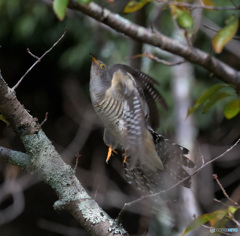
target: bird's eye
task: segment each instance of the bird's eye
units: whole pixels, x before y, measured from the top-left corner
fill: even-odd
[[[105,64],[100,64],[100,68],[104,70],[106,68]]]

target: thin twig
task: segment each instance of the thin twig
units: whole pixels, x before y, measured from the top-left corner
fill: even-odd
[[[203,155],[201,155],[202,165],[206,164],[205,163],[205,161]]]
[[[219,30],[212,29],[212,28],[206,25],[204,25],[202,26],[214,32],[218,32]],[[240,36],[236,35],[233,37],[232,38],[232,39],[239,40],[240,40]]]
[[[146,52],[147,53],[139,54],[135,55],[130,58],[134,59],[140,57],[148,57],[150,59],[154,60],[159,63],[169,66],[173,66],[178,65],[184,63],[184,61],[183,60],[178,62],[168,62],[157,57],[150,53]]]
[[[236,8],[236,4],[232,1],[234,0],[231,0],[231,2]]]
[[[214,201],[223,205],[223,206],[227,206],[228,207],[232,205],[227,205],[229,204],[224,203],[221,201],[215,198],[213,198]]]
[[[233,6],[235,7],[229,6],[211,6],[203,4],[204,3],[198,4],[192,4],[185,2],[181,2],[173,1],[175,2],[171,2],[169,3],[168,1],[168,5],[172,5],[184,7],[191,9],[191,10],[199,8],[209,10],[239,10],[240,8],[240,6]]]
[[[131,205],[141,201],[148,198],[155,197],[161,195],[161,194],[169,191],[181,184],[190,178],[194,175],[196,174],[201,170],[213,162],[224,156],[237,146],[237,145],[240,141],[240,139],[238,139],[232,146],[223,153],[209,161],[204,164],[196,170],[190,175],[173,185],[167,189],[161,191],[153,194],[142,196],[142,197],[130,202],[124,204],[124,205],[118,216],[118,218],[121,218],[121,216],[126,207],[131,206]]]
[[[74,170],[75,172],[78,166],[79,159],[81,155],[78,153],[77,153],[75,157],[76,157],[76,162],[75,163]]]
[[[31,53],[29,49],[27,49],[27,52],[32,56],[38,60],[25,72],[25,73],[19,80],[16,84],[12,89],[13,91],[16,90],[16,89],[20,84],[29,72],[40,62],[43,57],[49,53],[61,40],[65,35],[67,31],[67,29],[65,29],[64,32],[58,40],[53,44],[51,48],[49,48],[44,54],[43,53],[41,57],[38,57]]]
[[[27,48],[27,52],[34,58],[38,60],[39,60],[39,57],[35,55],[31,52],[29,48]]]
[[[196,174],[202,169],[218,159],[224,156],[234,148],[235,148],[240,141],[240,139],[238,139],[232,146],[223,153],[218,156],[207,162],[196,170],[190,175],[185,178],[179,182],[167,189],[159,192],[160,193],[157,193],[149,195],[150,197],[154,197],[159,195],[172,189],[181,184],[190,178],[194,175]]]
[[[47,120],[48,116],[48,112],[46,112],[45,115],[45,117],[43,121],[41,122],[40,127],[42,127],[45,123]]]
[[[236,225],[240,227],[240,222],[238,221],[233,217],[233,218],[230,219],[236,224]]]
[[[217,175],[215,174],[213,174],[213,177],[221,189],[225,197],[235,205],[238,206],[238,203],[232,200],[229,196],[220,182]]]

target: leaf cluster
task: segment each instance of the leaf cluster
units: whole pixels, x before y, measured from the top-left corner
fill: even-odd
[[[240,206],[236,207],[232,206],[227,207],[229,208],[224,209],[220,209],[216,211],[209,213],[201,215],[195,219],[189,224],[181,235],[182,236],[183,236],[193,230],[200,226],[205,224],[209,222],[210,226],[209,228],[213,227],[214,228],[226,228],[226,224],[233,219],[234,213],[238,210],[240,209]]]
[[[222,84],[216,84],[209,88],[204,92],[202,94],[196,101],[193,106],[193,107],[189,108],[188,112],[188,116],[189,115],[201,108],[203,108],[202,112],[205,113],[207,112],[216,105],[219,101],[223,100],[225,101],[225,105],[223,111],[224,115],[227,119],[231,119],[233,118],[239,113],[240,109],[240,99],[235,86],[221,83]]]

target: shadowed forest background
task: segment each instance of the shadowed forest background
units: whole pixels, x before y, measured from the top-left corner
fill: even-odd
[[[21,77],[36,60],[27,51],[27,47],[35,56],[41,56],[63,33],[66,27],[68,32],[63,39],[25,78],[16,91],[17,98],[31,114],[41,122],[45,119],[45,114],[48,113],[43,129],[65,161],[74,168],[76,164],[76,154],[80,154],[77,165],[76,175],[88,192],[111,217],[116,218],[124,203],[136,199],[140,194],[126,182],[120,154],[113,156],[107,166],[106,161],[107,147],[102,140],[103,130],[102,125],[92,108],[89,95],[89,84],[91,60],[88,53],[92,53],[109,66],[118,63],[126,64],[136,67],[157,80],[161,84],[157,88],[165,99],[168,106],[168,111],[159,106],[160,118],[160,126],[157,131],[167,137],[188,148],[197,166],[201,166],[203,157],[206,162],[227,150],[240,137],[239,114],[234,118],[229,120],[224,117],[223,112],[224,101],[217,102],[208,112],[204,113],[200,110],[187,117],[187,110],[206,89],[221,81],[196,64],[186,64],[170,67],[146,58],[131,59],[131,56],[145,52],[154,53],[166,61],[180,61],[177,56],[143,45],[76,11],[67,10],[65,19],[61,22],[54,14],[50,1],[24,0],[0,1],[0,67],[2,75],[10,87],[14,86]],[[0,161],[0,235],[37,235],[88,235],[68,213],[54,211],[52,205],[58,198],[52,189],[46,184],[40,181],[37,176],[28,173],[15,166]],[[212,177],[212,174],[216,174],[228,194],[234,201],[239,202],[240,191],[239,178],[240,169],[239,146],[223,157],[200,171],[193,179],[193,186],[192,191],[196,201],[194,206],[197,210],[196,215],[211,212],[224,207],[212,199],[218,199],[228,203],[222,191]],[[122,15],[128,19],[152,26],[162,33],[181,42],[183,35],[176,26],[169,11],[149,4],[140,11],[132,14]],[[215,24],[221,27],[233,11],[210,11],[199,9],[195,13],[195,19],[198,25],[193,41],[194,46],[214,55],[211,48],[211,38],[214,34]],[[148,227],[148,220],[143,216],[147,202],[132,207],[124,214],[123,224],[130,234],[138,234]],[[5,147],[24,152],[24,148],[18,138],[5,123],[0,122],[0,145]],[[240,42],[236,39],[232,44],[216,57],[238,70],[240,69]],[[159,235],[159,222],[155,220],[150,222],[152,235]],[[185,87],[189,89],[183,103],[179,103],[178,95]],[[193,218],[179,224],[176,232],[183,231]],[[202,228],[195,235],[208,235],[209,229]],[[180,81],[183,88],[179,84],[177,79],[187,74],[187,78]],[[177,69],[185,67],[188,72]],[[178,118],[183,112],[184,118]],[[239,16],[240,11],[234,11]],[[189,208],[193,207],[189,201]]]

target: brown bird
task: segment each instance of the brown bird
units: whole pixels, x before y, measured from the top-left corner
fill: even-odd
[[[145,193],[153,193],[169,187],[173,184],[189,176],[184,167],[194,168],[195,164],[185,156],[189,151],[185,148],[167,139],[153,130],[158,126],[158,115],[156,103],[160,102],[166,108],[166,104],[162,97],[153,86],[159,84],[146,74],[122,64],[115,64],[108,70],[105,64],[90,54],[92,59],[90,78],[90,94],[93,106],[96,112],[103,122],[105,128],[104,133],[104,142],[109,148],[106,162],[110,159],[112,152],[117,148],[122,148],[124,151],[124,163],[126,175],[129,183],[135,183],[138,189]],[[190,178],[182,183],[183,186],[190,187]]]

